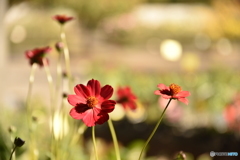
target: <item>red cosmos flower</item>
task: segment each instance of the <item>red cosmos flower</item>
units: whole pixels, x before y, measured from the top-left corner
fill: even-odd
[[[69,21],[73,19],[73,17],[69,17],[65,15],[56,15],[52,18],[55,20],[56,20],[62,25]]]
[[[154,94],[159,95],[161,95],[163,98],[168,99],[176,99],[186,104],[188,104],[188,99],[185,97],[190,96],[190,92],[186,91],[182,91],[181,87],[175,84],[171,84],[169,87],[164,85],[165,84],[158,84],[158,86],[157,86],[160,90],[155,91]]]
[[[137,108],[136,101],[137,97],[132,93],[131,88],[127,86],[128,87],[123,88],[119,87],[117,91],[117,94],[118,98],[117,103],[119,103],[125,108],[123,109],[127,109],[128,106],[131,110],[135,110]]]
[[[30,60],[29,61],[30,65],[34,65],[32,64],[37,63],[41,68],[43,65],[43,59],[45,55],[51,51],[51,48],[49,47],[46,47],[42,48],[38,48],[31,50],[25,52],[26,57]],[[48,60],[47,61],[48,63]]]
[[[100,82],[96,80],[92,79],[93,80],[88,81],[87,86],[83,85],[84,84],[79,84],[74,87],[74,91],[76,95],[68,95],[68,102],[73,106],[75,107],[70,110],[70,116],[75,119],[82,119],[83,122],[89,127],[94,126],[97,124],[102,124],[107,121],[109,117],[108,113],[112,112],[114,109],[116,102],[113,100],[109,100],[113,93],[113,88],[109,85],[105,85],[105,86],[101,88]]]

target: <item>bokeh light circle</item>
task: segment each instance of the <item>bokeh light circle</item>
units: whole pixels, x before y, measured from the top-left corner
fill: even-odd
[[[168,40],[164,40],[160,45],[160,52],[164,59],[171,61],[176,61],[180,59],[182,55],[182,46],[178,41],[170,39],[166,39]]]

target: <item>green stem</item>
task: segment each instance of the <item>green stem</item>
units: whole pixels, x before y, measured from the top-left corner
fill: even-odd
[[[54,90],[53,81],[50,71],[48,64],[46,60],[47,59],[43,59],[43,63],[49,85],[50,93],[50,108],[51,124],[51,149],[55,156],[56,156],[55,147],[56,149],[55,145],[54,132],[54,111],[55,107],[54,96]]]
[[[95,156],[96,160],[98,160],[97,148],[95,134],[95,126],[93,126],[92,129],[92,137],[94,148]]]
[[[12,151],[9,159],[10,160],[12,159],[13,154],[15,151],[17,147],[18,146],[15,146]]]
[[[62,76],[63,78],[62,72],[62,68],[61,64],[62,58],[62,52],[60,51],[58,55],[57,66],[57,74],[56,89],[56,96],[57,98],[60,94],[62,100],[62,89],[61,91],[62,85]]]
[[[31,111],[30,106],[30,102],[32,94],[32,88],[34,80],[35,75],[35,71],[37,67],[37,64],[35,63],[31,66],[31,70],[29,78],[28,92],[27,93],[26,103],[27,117],[28,115],[27,119],[29,131],[31,127],[30,128],[31,122],[31,117],[32,119],[31,114],[32,114]]]
[[[63,50],[65,61],[67,75],[69,82],[69,88],[71,88],[71,85],[72,79],[70,65],[70,60],[69,51],[66,39],[66,37],[65,33],[63,29],[63,26],[61,26],[61,34],[60,32],[61,41],[63,42],[64,46],[63,45]]]
[[[54,115],[54,90],[53,81],[50,71],[49,67],[47,63],[46,59],[43,59],[43,62],[47,77],[48,83],[49,83],[50,95],[50,105],[51,105],[50,107],[51,109],[50,108],[52,119]],[[52,121],[53,123],[53,118]]]
[[[26,105],[27,119],[27,123],[29,132],[27,133],[29,133],[30,141],[31,145],[29,146],[31,151],[31,159],[35,160],[36,158],[35,153],[34,155],[35,143],[35,138],[33,133],[32,118],[32,110],[30,106],[31,106],[30,103],[31,105],[32,90],[35,77],[35,73],[37,66],[36,62],[35,64],[34,62],[33,65],[32,64],[31,69],[29,79],[28,89],[26,101]]]
[[[138,160],[141,160],[142,155],[145,149],[152,138],[160,124],[162,120],[164,114],[170,103],[172,99],[169,99],[168,103],[167,104],[160,117],[160,118],[157,123],[155,127],[149,137],[145,143],[144,147],[142,149],[139,157]]]
[[[110,118],[109,117],[108,123],[110,130],[113,140],[115,150],[116,158],[117,160],[121,160],[121,158],[119,149],[118,142],[114,127],[112,122]]]

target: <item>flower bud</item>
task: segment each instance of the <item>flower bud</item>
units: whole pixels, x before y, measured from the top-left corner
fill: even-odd
[[[21,138],[17,137],[16,137],[14,141],[15,146],[20,147],[24,145],[25,141],[24,142]]]
[[[55,45],[56,50],[60,53],[62,52],[64,45],[62,42],[57,42]]]
[[[68,94],[69,93],[63,93],[62,96],[63,98],[67,98]]]

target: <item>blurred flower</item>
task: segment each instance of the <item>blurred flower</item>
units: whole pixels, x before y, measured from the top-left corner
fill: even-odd
[[[128,86],[123,88],[119,87],[117,91],[118,100],[117,98],[117,103],[121,104],[125,110],[128,106],[131,110],[135,110],[137,108],[136,101],[137,97],[133,94],[130,87]]]
[[[69,17],[65,15],[56,15],[52,18],[55,20],[56,20],[62,25],[69,21],[73,19],[73,17]]]
[[[224,117],[226,121],[229,128],[229,129],[240,132],[240,94],[237,94],[234,98],[232,102],[226,106],[226,107],[223,113],[224,115]]]
[[[30,60],[30,65],[34,65],[32,64],[36,63],[40,66],[43,66],[43,59],[46,54],[51,51],[51,48],[49,47],[45,47],[43,48],[38,48],[31,50],[25,52],[26,57]],[[47,61],[48,63],[48,60]]]
[[[25,141],[24,142],[21,138],[17,137],[16,137],[14,141],[15,146],[20,147],[24,145]]]
[[[91,79],[93,80],[88,81],[87,86],[83,85],[84,84],[79,84],[74,87],[74,91],[77,95],[68,95],[68,102],[75,108],[72,108],[70,112],[70,116],[75,119],[82,119],[83,122],[89,127],[94,126],[97,124],[102,124],[107,121],[109,117],[108,113],[112,112],[114,109],[116,102],[113,100],[109,100],[113,93],[113,88],[109,85],[105,85],[105,86],[101,88],[100,82],[97,80]]]
[[[190,92],[186,91],[182,91],[181,87],[175,84],[171,84],[169,87],[164,85],[165,84],[158,84],[158,86],[157,86],[160,90],[155,91],[154,94],[159,95],[161,95],[163,98],[168,99],[175,99],[180,101],[186,104],[188,104],[188,99],[185,97],[190,96]]]

